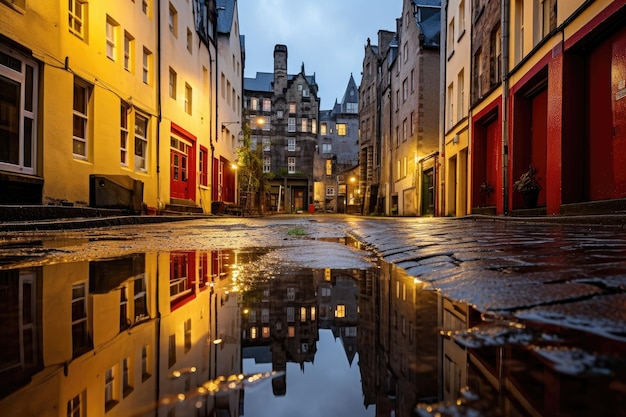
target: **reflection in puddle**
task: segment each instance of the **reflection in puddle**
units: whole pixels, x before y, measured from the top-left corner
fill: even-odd
[[[623,357],[624,340],[589,335],[531,321],[481,313],[464,303],[445,298],[424,283],[384,262],[366,269],[300,268],[269,260],[270,249],[257,250],[185,251],[135,254],[118,258],[0,270],[0,415],[64,415],[255,416],[276,415],[278,409],[289,415],[411,416],[460,415],[624,415],[626,368]]]

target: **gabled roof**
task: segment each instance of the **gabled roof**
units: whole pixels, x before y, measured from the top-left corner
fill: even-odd
[[[232,28],[236,4],[236,0],[217,0],[216,5],[218,11],[217,14],[217,32],[221,34],[229,34]]]
[[[244,78],[244,90],[263,92],[273,92],[273,88],[274,74],[266,72],[257,72],[256,77],[252,78],[248,77]]]
[[[424,41],[424,45],[429,46],[439,46],[440,42],[440,32],[441,28],[440,13],[437,13],[421,23],[417,23],[425,37]]]

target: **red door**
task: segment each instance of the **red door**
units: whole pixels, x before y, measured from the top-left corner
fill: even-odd
[[[185,142],[172,138],[172,144],[176,143],[177,146],[171,148],[170,175],[171,181],[171,197],[182,199],[190,199],[189,189],[188,166],[189,159],[188,152],[190,147]]]
[[[485,179],[486,183],[492,186],[495,191],[486,196],[486,206],[497,206],[497,197],[501,182],[500,177],[501,173],[500,168],[501,145],[500,140],[500,127],[497,119],[490,122],[486,127],[486,136],[485,173]]]
[[[613,198],[621,198],[626,196],[626,31],[622,30],[613,44],[612,55],[612,64],[611,68],[612,76],[612,93],[611,97],[612,105],[613,127],[612,147],[614,172],[614,189]]]
[[[540,192],[538,202],[539,207],[546,205],[546,184],[547,162],[547,109],[548,99],[547,90],[544,90],[532,98],[532,133],[531,156],[531,162],[538,170],[539,183],[544,191]]]

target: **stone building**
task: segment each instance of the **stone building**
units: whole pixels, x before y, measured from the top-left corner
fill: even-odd
[[[287,45],[276,45],[274,49],[274,73],[257,73],[254,78],[244,78],[244,96],[252,137],[252,147],[263,146],[264,173],[272,173],[271,185],[266,210],[296,212],[307,210],[314,204],[314,163],[316,152],[320,101],[318,97],[318,86],[315,80],[315,74],[307,76],[303,63],[299,74],[287,74]]]
[[[389,81],[389,87],[385,92],[389,102],[381,101],[386,111],[382,112],[382,127],[388,130],[383,134],[382,150],[384,157],[380,191],[385,202],[384,213],[406,216],[425,215],[435,215],[436,187],[439,171],[439,89],[431,87],[439,85],[440,0],[404,0],[402,17],[397,19],[397,33],[391,44],[386,65],[379,69]]]
[[[315,166],[315,208],[323,211],[338,212],[338,207],[343,207],[350,202],[350,196],[340,192],[339,174],[358,165],[359,145],[359,90],[351,74],[341,102],[336,102],[331,110],[320,110],[320,128],[318,137],[317,156]],[[361,204],[352,195],[352,203],[356,205]]]

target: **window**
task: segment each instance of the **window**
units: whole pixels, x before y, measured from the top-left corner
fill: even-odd
[[[252,339],[256,339],[258,336],[258,328],[256,327],[251,327],[250,332],[250,338]]]
[[[288,287],[287,290],[287,300],[289,301],[293,301],[295,300],[296,292],[296,288],[294,287]]]
[[[264,326],[263,328],[262,326],[262,338],[266,338],[266,339],[270,337],[270,328],[268,326]]]
[[[345,305],[337,305],[335,311],[335,317],[338,318],[344,318],[346,313],[346,309]]]
[[[294,307],[289,306],[288,308],[287,306],[286,316],[287,314],[287,322],[291,323],[295,321],[295,312]]]
[[[77,395],[67,402],[67,417],[82,417],[86,415],[86,409],[84,405],[84,401],[83,399],[85,394],[84,392],[78,395]]]
[[[288,173],[290,174],[294,174],[296,171],[296,158],[294,157],[288,157]]]
[[[295,151],[296,149],[296,139],[294,138],[288,138],[288,151]]]
[[[279,119],[283,119],[283,111],[281,110],[277,110],[276,113],[276,117]]]
[[[295,114],[296,112],[296,103],[294,102],[290,102],[289,105],[289,113],[291,114]]]
[[[86,351],[91,347],[90,338],[88,327],[88,318],[87,313],[88,309],[87,302],[87,287],[85,282],[73,285],[72,290],[72,306],[71,310],[72,314],[72,335],[73,357],[77,357]]]
[[[224,73],[222,73],[221,76],[221,85],[220,83],[221,89],[221,93],[222,99],[225,99],[226,97],[226,79]]]
[[[514,29],[516,34],[515,39],[515,49],[514,53],[515,63],[520,62],[524,55],[524,2],[520,0],[515,0],[515,12]]]
[[[340,136],[346,136],[347,134],[347,125],[344,123],[337,123],[336,126],[337,134]]]
[[[492,33],[491,36],[491,81],[493,85],[500,83],[501,79],[502,52],[501,43],[501,29],[499,24]],[[523,45],[521,47],[523,50]]]
[[[301,129],[300,131],[305,133],[309,131],[308,126],[308,118],[303,117],[301,120]]]
[[[407,140],[408,136],[408,123],[407,119],[404,119],[402,123],[402,140],[405,141]]]
[[[152,63],[151,64],[152,57],[152,53],[148,49],[144,48],[143,50],[142,67],[142,79],[144,83],[149,85],[150,83]]]
[[[81,0],[68,0],[68,17],[69,31],[81,39],[84,38],[86,22],[84,20],[86,16],[86,4]]]
[[[192,334],[191,333],[191,319],[187,319],[184,324],[184,350],[186,354],[191,348],[191,338]]]
[[[148,1],[150,0],[141,0],[142,2],[142,12],[146,15],[148,15],[149,11],[149,6]]]
[[[73,110],[73,156],[80,159],[87,159],[88,151],[88,124],[89,120],[88,115],[88,109],[91,93],[91,87],[82,80],[75,78],[74,85]]]
[[[169,94],[170,98],[176,100],[177,74],[175,70],[173,70],[170,66],[169,71]]]
[[[474,57],[474,90],[476,93],[476,97],[473,98],[478,98],[482,97],[483,75],[483,69],[484,67],[483,62],[483,58],[482,49],[478,49]]]
[[[408,42],[405,42],[405,43],[403,47],[404,62],[407,62],[408,58]]]
[[[268,173],[271,172],[271,157],[269,156],[265,156],[264,158],[263,171],[264,173]]]
[[[412,69],[410,75],[410,89],[411,93],[414,93],[415,91],[415,73],[414,69]]]
[[[264,116],[263,119],[262,130],[265,131],[270,131],[271,129],[271,116]],[[295,129],[295,126],[294,127]]]
[[[146,380],[151,376],[149,364],[149,346],[145,344],[142,348],[141,359],[141,363],[142,381]]]
[[[331,159],[327,159],[325,163],[325,172],[327,176],[332,176],[332,161]]]
[[[123,63],[125,71],[133,72],[133,68],[134,44],[134,38],[128,33],[124,31],[124,63]]]
[[[175,335],[170,335],[168,340],[169,344],[168,351],[168,368],[171,368],[176,362],[176,335],[174,334]]]
[[[294,117],[289,117],[288,120],[288,132],[296,132],[296,118]]]
[[[312,119],[311,122],[311,133],[316,134],[317,134],[317,121],[316,119]]]
[[[403,102],[405,102],[407,100],[408,96],[408,79],[405,78],[402,85],[403,89]]]
[[[266,152],[268,152],[272,149],[270,149],[271,145],[271,139],[268,137],[263,137],[262,140],[263,151]]]
[[[457,120],[461,120],[463,118],[464,106],[464,99],[465,101],[464,92],[464,69],[461,69],[458,75],[457,80]]]
[[[122,102],[120,106],[120,162],[122,166],[128,166],[128,120],[129,108],[128,103]]]
[[[358,103],[347,103],[346,106],[346,111],[347,113],[356,114],[358,113]]]
[[[261,311],[261,322],[264,323],[269,323],[269,308],[262,308]]]
[[[177,38],[178,28],[178,16],[177,11],[174,6],[170,3],[169,2],[169,7],[168,20],[169,30],[172,35]]]
[[[322,153],[331,153],[332,151],[332,143],[323,143],[322,146]]]
[[[185,83],[185,101],[184,106],[185,112],[189,114],[190,115],[192,115],[192,92],[193,94],[192,88],[189,84]]]
[[[459,39],[462,37],[465,32],[465,0],[461,0],[459,3],[458,12],[458,23]]]
[[[264,98],[263,101],[263,109],[261,109],[265,112],[270,112],[271,110],[271,99],[267,98]]]
[[[119,314],[120,332],[126,329],[130,326],[130,322],[128,319],[128,295],[127,293],[128,289],[125,285],[124,287],[120,288],[120,305]]]
[[[301,307],[300,310],[300,321],[302,322],[306,322],[307,316],[307,311],[306,307]]]
[[[122,391],[124,397],[128,396],[133,390],[132,381],[132,369],[130,365],[130,358],[123,358],[122,365]]]
[[[108,58],[114,61],[118,60],[117,59],[117,41],[119,26],[114,20],[107,16],[106,25],[106,53]]]
[[[415,112],[411,112],[410,117],[409,127],[410,131],[410,135],[413,136],[415,133]]]
[[[447,54],[448,58],[449,58],[453,55],[455,42],[454,41],[454,30],[455,28],[454,23],[454,19],[451,19],[450,23],[448,24],[447,45],[447,50],[448,48]]]
[[[325,123],[321,123],[320,128],[320,134],[323,135],[327,135],[327,124]]]
[[[0,140],[2,144],[2,150],[0,150],[0,169],[15,172],[31,174],[35,173],[34,163],[36,158],[37,107],[38,87],[38,68],[35,61],[20,55],[0,45],[0,89],[2,98],[0,100]]]
[[[146,163],[148,147],[148,119],[142,115],[136,114],[135,119],[135,133],[134,137],[135,151],[135,162],[134,167],[136,171],[147,172],[147,165]]]
[[[199,159],[200,158],[199,164],[200,174],[200,186],[208,186],[208,173],[209,169],[208,164],[209,163],[208,158],[208,150],[201,146],[200,151]]]
[[[187,27],[187,32],[186,41],[187,49],[189,53],[192,53],[193,36],[193,32],[188,28]]]
[[[327,187],[326,190],[326,196],[331,197],[335,195],[335,188],[333,187]]]
[[[454,124],[454,105],[453,101],[454,97],[453,92],[453,83],[451,83],[448,87],[447,91],[448,109],[448,128],[451,128]]]
[[[148,317],[147,302],[147,297],[145,280],[145,276],[142,274],[134,279],[134,312],[135,318],[134,322],[136,323]]]

